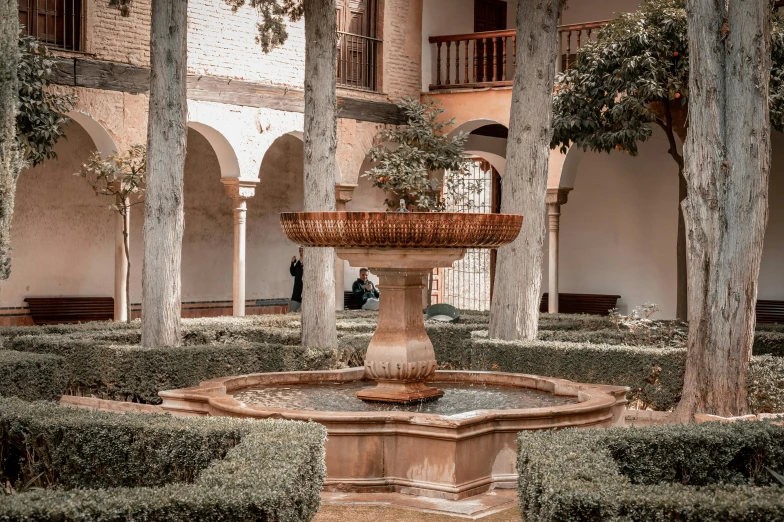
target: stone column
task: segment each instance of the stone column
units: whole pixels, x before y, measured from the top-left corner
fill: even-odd
[[[344,308],[344,261],[335,255],[335,307],[336,311],[342,311]],[[336,211],[346,211],[346,203],[352,200],[353,192],[357,186],[356,184],[336,184],[335,188],[336,202]]]
[[[124,221],[126,222],[128,230],[130,230],[130,215],[124,217],[120,213],[115,213],[115,253],[114,296],[114,321],[124,321],[128,319],[127,310],[127,303],[130,298],[126,291],[127,265],[127,258],[125,250],[123,233]],[[118,206],[122,204],[118,195]]]
[[[547,188],[546,199],[548,217],[549,239],[549,262],[548,313],[558,313],[559,309],[558,293],[559,291],[559,243],[560,211],[561,205],[566,203],[568,194],[571,188]]]
[[[232,198],[233,204],[234,240],[233,255],[233,315],[238,317],[245,316],[245,267],[246,245],[246,225],[247,199],[254,197],[257,180],[242,180],[238,178],[226,178],[221,180],[228,196]]]

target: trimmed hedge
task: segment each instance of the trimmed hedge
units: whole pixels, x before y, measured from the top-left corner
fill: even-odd
[[[319,506],[321,489],[326,472],[324,461],[325,428],[315,423],[267,420],[255,421],[221,418],[178,418],[170,416],[98,413],[46,404],[31,404],[16,400],[0,400],[0,432],[3,450],[2,471],[19,485],[30,475],[58,487],[54,490],[34,490],[0,498],[0,521],[106,521],[129,520],[166,521],[265,521],[288,522],[311,520]],[[34,455],[35,463],[24,455]]]
[[[630,332],[626,330],[620,331],[614,327],[594,330],[578,329],[574,330],[568,329],[539,329],[538,340],[549,341],[576,342],[598,344],[626,345],[631,346],[672,345],[667,334],[660,337],[654,336],[649,340],[647,335],[641,334],[636,337]],[[780,357],[784,356],[784,333],[765,331],[757,331],[754,336],[753,355],[772,355]],[[681,347],[685,347],[686,343],[684,338],[682,342],[677,343]]]
[[[529,522],[613,520],[617,522],[658,520],[721,521],[784,521],[784,488],[775,484],[765,466],[784,473],[784,428],[765,422],[739,422],[729,424],[713,423],[599,430],[570,430],[539,432],[522,432],[518,438],[518,488],[523,518]]]
[[[63,356],[67,378],[66,393],[74,395],[91,395],[106,399],[157,404],[161,402],[157,394],[162,390],[194,386],[205,379],[251,373],[342,368],[356,359],[353,350],[306,349],[300,346],[249,343],[245,345],[185,346],[174,348],[143,348],[139,346],[115,346],[100,341],[75,339],[67,336],[41,335],[37,336],[20,336],[10,341],[12,349],[22,351]]]
[[[685,369],[686,349],[596,344],[587,344],[547,341],[510,341],[488,340],[485,332],[476,332],[459,366],[476,370],[492,370],[516,373],[525,373],[562,378],[579,382],[630,386],[629,400],[641,402],[643,406],[665,411],[674,407],[680,399]],[[768,356],[754,356],[751,361],[747,383],[750,409],[755,413],[784,412],[784,358]]]
[[[671,409],[679,400],[683,382],[686,353],[684,349],[668,348],[640,347],[541,341],[505,341],[482,339],[478,334],[471,344],[468,366],[475,370],[492,370],[515,373],[523,373],[562,378],[578,382],[630,386],[628,399],[638,401],[657,410]]]
[[[54,355],[30,353],[6,350],[0,350],[0,396],[13,397],[18,397],[25,400],[54,400],[60,398],[67,386],[67,375],[64,368],[64,358]]]

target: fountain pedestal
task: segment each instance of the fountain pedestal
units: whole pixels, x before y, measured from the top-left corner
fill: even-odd
[[[414,402],[442,396],[443,391],[425,385],[424,381],[435,373],[437,364],[432,344],[425,330],[422,311],[423,303],[424,278],[436,267],[451,267],[454,262],[464,257],[466,248],[396,248],[392,249],[376,248],[337,248],[336,254],[355,268],[367,267],[379,277],[379,288],[382,295],[379,304],[378,325],[369,345],[365,361],[365,377],[376,381],[378,386],[357,392],[357,397],[364,400],[386,402]]]

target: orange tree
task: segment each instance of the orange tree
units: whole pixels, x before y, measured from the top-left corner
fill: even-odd
[[[685,227],[680,205],[686,196],[686,185],[683,173],[684,162],[676,138],[685,141],[687,129],[689,57],[685,0],[645,0],[638,11],[621,15],[602,28],[596,40],[581,47],[576,63],[557,78],[553,106],[553,135],[551,146],[565,151],[572,146],[597,152],[622,151],[636,157],[639,144],[651,138],[655,124],[664,131],[669,143],[668,152],[677,165],[679,182],[679,211],[677,257],[678,284],[677,317],[686,320],[686,258]],[[780,18],[773,17],[772,66],[770,85],[770,112],[772,128],[784,131],[784,25]]]

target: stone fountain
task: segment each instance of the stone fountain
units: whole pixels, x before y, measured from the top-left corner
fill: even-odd
[[[356,392],[357,397],[364,400],[403,403],[437,398],[444,393],[440,390],[426,385],[425,381],[435,373],[437,365],[432,344],[424,328],[422,299],[425,279],[434,268],[448,267],[464,257],[467,248],[497,248],[515,240],[521,228],[523,217],[518,215],[465,213],[350,212],[281,213],[281,225],[289,239],[301,245],[315,247],[334,247],[338,256],[356,268],[367,267],[379,277],[379,287],[382,292],[379,308],[377,327],[369,345],[365,361],[365,375],[376,382],[378,386]]]
[[[250,374],[203,381],[196,387],[160,392],[163,410],[179,415],[208,415],[250,418],[276,418],[318,422],[327,427],[325,491],[390,491],[457,500],[495,488],[516,487],[516,436],[522,430],[623,425],[627,387],[584,384],[549,377],[482,371],[437,371],[433,347],[424,327],[422,308],[423,278],[435,267],[445,267],[462,258],[467,248],[494,248],[511,242],[519,232],[523,217],[493,214],[324,212],[281,214],[282,227],[292,241],[306,246],[332,247],[354,267],[369,266],[380,278],[381,295],[377,327],[370,342],[363,368]]]

